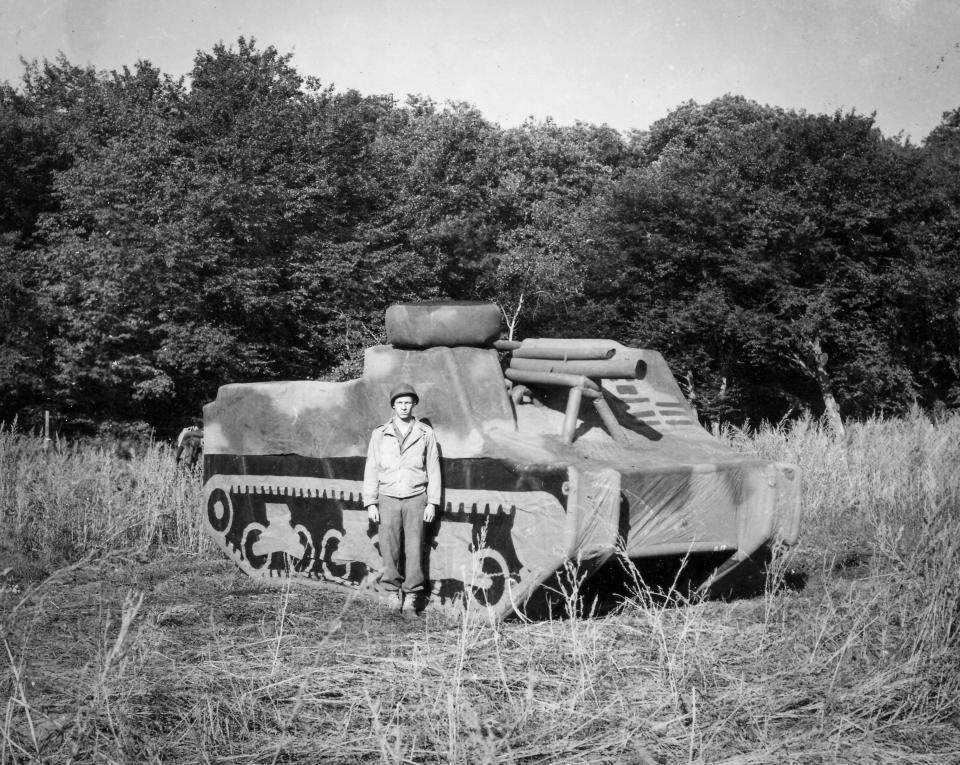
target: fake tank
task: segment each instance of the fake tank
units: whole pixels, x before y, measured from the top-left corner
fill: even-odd
[[[799,524],[799,472],[795,466],[734,453],[703,429],[660,354],[607,340],[542,338],[500,342],[501,314],[496,304],[416,303],[392,305],[386,315],[387,344],[366,349],[362,377],[346,382],[299,381],[227,384],[204,409],[204,525],[221,550],[249,575],[275,581],[346,587],[377,596],[381,564],[376,526],[368,521],[361,494],[365,456],[371,430],[391,417],[387,392],[400,381],[412,383],[421,397],[415,415],[435,428],[441,453],[443,496],[439,516],[427,529],[423,560],[428,579],[428,605],[458,601],[498,619],[540,603],[566,570],[582,581],[612,560],[722,553],[726,559],[713,576],[721,577],[771,541],[796,542]]]

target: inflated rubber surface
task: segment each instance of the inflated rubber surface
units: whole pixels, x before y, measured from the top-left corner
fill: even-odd
[[[490,346],[499,336],[501,329],[501,313],[499,307],[493,303],[471,302],[424,302],[391,305],[386,312],[387,343],[397,347],[414,348],[425,348],[433,346]]]

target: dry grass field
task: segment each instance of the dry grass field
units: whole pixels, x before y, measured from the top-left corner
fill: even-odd
[[[108,448],[63,445],[45,450],[37,437],[0,430],[0,763],[286,763],[290,762],[587,763],[960,763],[960,415],[933,421],[918,413],[903,419],[852,424],[847,437],[838,440],[811,420],[721,435],[737,449],[798,463],[804,472],[803,533],[800,545],[773,558],[762,593],[729,601],[652,597],[638,579],[635,597],[610,613],[532,622],[515,619],[497,626],[468,622],[458,612],[432,612],[412,623],[392,616],[379,604],[338,591],[263,586],[237,573],[201,535],[199,475],[176,473],[168,446],[151,446],[131,460],[118,459]],[[576,612],[578,588],[570,583],[570,610]]]

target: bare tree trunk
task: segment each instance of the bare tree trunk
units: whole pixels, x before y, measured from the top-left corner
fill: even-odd
[[[685,378],[687,385],[687,397],[691,407],[696,415],[697,412],[697,394],[694,381],[693,370],[688,370],[686,373]]]
[[[521,293],[515,310],[513,313],[512,317],[508,314],[505,308],[501,304],[500,307],[505,321],[507,325],[508,333],[508,340],[513,340],[515,332],[523,306],[524,300],[524,294]]]
[[[811,363],[809,363],[796,354],[791,357],[795,363],[815,380],[819,388],[824,404],[826,418],[831,428],[837,435],[845,436],[845,429],[838,405],[832,389],[832,381],[826,367],[828,360],[828,354],[823,351],[820,336],[816,334],[812,339],[806,340],[804,344]]]
[[[815,378],[820,389],[824,402],[827,419],[836,434],[841,436],[845,435],[845,429],[838,405],[833,393],[831,379],[827,371],[826,366],[829,355],[822,351],[820,337],[816,335],[810,343],[810,349],[814,363],[814,370]]]

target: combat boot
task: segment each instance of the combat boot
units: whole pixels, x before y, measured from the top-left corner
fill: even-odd
[[[404,618],[415,618],[418,616],[417,601],[418,594],[416,592],[407,593],[402,601],[401,614]]]

